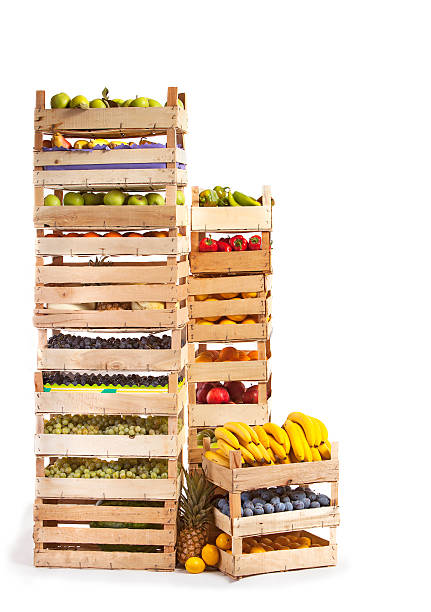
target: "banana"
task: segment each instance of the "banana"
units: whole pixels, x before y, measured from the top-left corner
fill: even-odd
[[[328,442],[323,442],[323,443],[319,445],[318,449],[322,459],[327,460],[331,459],[331,451],[329,447],[328,446]]]
[[[284,459],[286,456],[286,452],[284,446],[276,441],[271,435],[268,436],[269,440],[270,446],[275,456],[279,459]]]
[[[244,460],[247,464],[251,465],[255,463],[255,458],[254,456],[249,449],[245,447],[241,445],[240,444],[240,448],[242,456]]]
[[[239,443],[244,446],[250,443],[252,440],[251,436],[247,429],[243,427],[240,423],[236,422],[229,422],[224,424],[224,428],[231,432],[235,434],[238,439]]]
[[[311,421],[312,420],[315,430],[315,442],[314,446],[317,447],[321,444],[324,440],[320,426],[319,421],[314,417],[310,416]]]
[[[229,455],[230,451],[235,451],[236,449],[222,439],[220,439],[219,441],[218,439],[219,452],[225,457],[229,460]],[[241,462],[243,463],[244,461],[241,456]]]
[[[205,458],[212,462],[222,466],[225,467],[229,468],[230,465],[228,460],[222,455],[219,452],[210,450],[205,452]]]
[[[218,440],[223,440],[235,449],[239,449],[240,444],[238,440],[233,433],[224,427],[217,427],[215,430],[215,435]]]
[[[280,460],[280,463],[283,464],[290,464],[292,462],[289,455],[288,455],[282,460]]]
[[[310,447],[312,458],[313,461],[322,461],[322,458],[318,449],[319,448],[312,446],[314,447]]]
[[[267,433],[261,425],[257,425],[253,428],[256,433],[262,445],[267,449],[269,448],[269,442]]]
[[[288,419],[296,423],[301,426],[304,432],[307,441],[310,446],[316,446],[316,439],[315,428],[313,423],[310,417],[300,412],[293,412],[288,415]]]
[[[304,450],[304,461],[308,462],[312,462],[313,460],[311,449],[308,443],[305,435],[304,432],[300,426],[299,427],[299,435],[301,438],[302,443]]]
[[[286,434],[281,427],[274,423],[267,423],[263,425],[263,427],[266,433],[272,436],[276,441],[279,445],[284,445],[286,440]]]
[[[289,437],[291,445],[291,450],[298,461],[303,461],[305,457],[305,454],[301,434],[302,430],[300,426],[296,423],[287,419],[283,426]],[[292,458],[292,452],[291,454],[291,460]]]
[[[260,444],[256,445],[261,452],[263,456],[264,461],[267,463],[271,463],[271,457],[268,452],[268,449],[265,448],[262,443],[259,442],[259,443]]]
[[[326,444],[330,451],[332,450],[330,441],[327,439],[325,439],[324,442]]]
[[[269,447],[270,448],[266,449],[268,454],[270,458],[272,463],[276,463],[277,459],[274,454],[273,450]]]
[[[324,423],[320,420],[315,417],[314,417],[315,419],[318,423],[320,427],[322,438],[323,441],[326,441],[328,438],[328,431]]]
[[[292,449],[289,454],[289,457],[291,461],[291,463],[298,463],[300,462],[296,457],[294,452],[293,449]]]
[[[256,461],[262,463],[264,462],[264,458],[263,454],[259,448],[260,447],[253,442],[251,442],[246,447],[248,451],[252,454]]]
[[[238,422],[238,424],[244,427],[249,433],[251,437],[252,442],[257,445],[259,444],[259,438],[256,432],[248,425],[242,422]]]

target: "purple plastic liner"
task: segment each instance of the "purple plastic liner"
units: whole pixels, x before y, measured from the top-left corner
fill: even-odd
[[[164,169],[167,167],[166,163],[135,163],[120,163],[118,164],[97,164],[67,165],[43,166],[44,170],[50,171],[73,170],[94,170],[137,169]],[[158,143],[151,143],[143,145],[133,144],[130,146],[124,145],[120,145],[112,149],[106,145],[96,145],[90,150],[106,150],[129,149],[162,148],[166,148],[164,144]],[[70,153],[80,153],[84,152],[88,154],[89,149],[67,149],[64,147],[43,147],[43,151],[67,151]],[[186,165],[181,163],[176,163],[178,169],[186,169]],[[177,148],[182,148],[179,144]]]

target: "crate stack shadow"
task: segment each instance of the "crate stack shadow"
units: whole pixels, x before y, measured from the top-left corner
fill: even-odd
[[[185,438],[184,413],[187,400],[185,373],[187,358],[186,342],[189,210],[177,203],[177,194],[187,183],[184,137],[187,127],[186,109],[179,106],[176,87],[169,88],[166,108],[45,109],[45,93],[39,90],[36,95],[34,164],[36,249],[35,324],[39,336],[35,390],[36,426],[36,499],[34,509],[34,565],[41,567],[58,567],[174,570],[175,564],[176,520],[181,479],[179,470]],[[167,420],[167,433],[152,435],[81,435],[45,432],[46,418],[69,415],[160,417]],[[132,192],[165,191],[165,206],[100,205],[80,206],[44,206],[44,195],[52,191],[62,202],[66,191],[104,192],[115,189]],[[52,348],[50,336],[63,333],[86,335],[109,334],[114,337],[161,332],[171,335],[170,348]],[[168,384],[126,388],[47,384],[47,376],[54,371],[75,373],[165,375]],[[97,478],[82,474],[80,478],[47,476],[45,470],[63,458],[82,458],[100,462],[120,459],[130,463],[125,476]],[[48,150],[46,139],[58,131],[66,138],[131,139],[163,136],[164,146],[90,150]],[[133,467],[148,458],[165,466],[164,477],[139,478]],[[161,309],[147,309],[148,302],[160,302]],[[101,304],[105,307],[82,308],[86,304]],[[178,96],[185,108],[185,95]]]
[[[189,353],[188,373],[189,395],[188,422],[188,459],[190,470],[201,470],[203,437],[229,421],[241,421],[251,425],[261,425],[269,421],[271,385],[270,351],[271,319],[271,247],[272,213],[270,187],[264,187],[262,206],[250,207],[199,207],[199,187],[192,187],[190,274],[188,281],[188,298],[189,316],[188,331]],[[257,403],[234,403],[212,404],[199,402],[199,388],[204,382],[221,382],[240,381],[246,385],[257,385],[258,392]],[[224,252],[199,252],[199,243],[207,236],[244,234],[260,234],[262,243],[261,249],[252,251]],[[209,349],[214,343],[220,347],[239,346],[255,353],[258,359],[239,361],[217,361],[205,363],[195,359],[199,354]]]

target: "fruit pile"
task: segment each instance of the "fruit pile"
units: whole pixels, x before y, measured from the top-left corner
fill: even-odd
[[[51,349],[141,349],[145,350],[160,349],[171,349],[171,337],[165,334],[160,337],[151,334],[146,336],[142,336],[139,338],[121,338],[111,337],[106,339],[98,336],[95,338],[86,337],[78,335],[66,334],[59,333],[54,335],[49,338],[47,346]]]
[[[240,192],[236,191],[232,192],[231,187],[225,187],[217,186],[212,189],[203,190],[199,195],[199,206],[203,207],[246,206],[262,206],[262,197],[255,199]],[[274,202],[272,198],[272,205]]]
[[[74,108],[86,109],[91,108],[98,108],[100,109],[114,107],[163,107],[157,100],[146,97],[138,96],[137,97],[123,100],[118,98],[110,100],[108,88],[104,88],[101,97],[90,101],[83,95],[77,95],[72,98],[66,93],[62,92],[54,95],[51,99],[51,108],[55,109]],[[180,108],[184,108],[183,102],[178,98],[177,103]]]
[[[137,374],[124,374],[120,373],[110,374],[78,372],[56,371],[50,371],[48,372],[43,372],[43,379],[44,385],[51,387],[61,387],[65,386],[84,387],[119,388],[163,388],[168,386],[168,375],[152,376],[141,376]],[[183,382],[183,376],[178,376],[179,383]]]
[[[225,347],[221,350],[204,350],[198,353],[195,360],[196,363],[205,362],[221,362],[244,361],[249,361],[258,360],[258,351],[256,350],[245,351],[239,350],[231,346],[229,347]]]
[[[242,381],[228,381],[222,384],[218,382],[203,382],[197,383],[196,402],[202,404],[227,404],[231,403],[240,404],[258,404],[258,385],[253,385],[247,388]]]
[[[241,422],[230,422],[221,427],[214,429],[219,449],[206,451],[205,457],[209,460],[225,467],[229,467],[229,451],[241,450],[241,464],[251,466],[257,466],[265,464],[284,464],[327,460],[331,458],[331,447],[326,426],[319,420],[299,412],[291,412],[282,428],[274,423],[267,423],[262,426],[251,427]]]
[[[165,198],[160,194],[155,192],[151,192],[144,195],[137,193],[130,194],[119,190],[112,190],[106,193],[104,192],[68,192],[64,194],[63,201],[63,206],[94,206],[101,205],[112,206],[133,205],[156,206],[164,206],[166,203]],[[44,199],[44,206],[62,206],[62,201],[54,194],[49,194]],[[185,205],[185,199],[184,192],[177,190],[176,194],[176,205]]]
[[[169,237],[168,231],[155,231],[140,233],[134,231],[119,233],[121,232],[113,231],[112,230],[104,234],[91,231],[84,233],[72,232],[63,234],[60,236],[55,233],[45,235],[46,238],[56,238],[60,237],[69,238],[120,238],[126,237],[130,238],[157,237]]]
[[[44,433],[60,435],[64,434],[83,435],[122,435],[133,437],[140,435],[168,435],[168,417],[151,416],[147,417],[132,416],[86,415],[63,415],[54,415],[44,422]],[[183,425],[181,416],[178,420],[178,429],[181,430]]]
[[[241,493],[241,516],[245,517],[289,511],[320,508],[325,507],[330,505],[330,498],[323,494],[317,494],[307,487],[303,487],[299,486],[293,489],[289,486],[280,486],[275,488],[265,488]],[[216,506],[225,516],[230,516],[229,498],[227,495],[217,501]]]
[[[55,132],[51,140],[43,140],[43,150],[49,150],[53,148],[59,148],[67,150],[86,150],[90,149],[103,150],[120,148],[123,149],[129,149],[146,147],[155,148],[165,148],[165,145],[149,141],[147,139],[141,138],[139,143],[131,141],[128,142],[120,140],[109,141],[109,140],[103,138],[99,138],[88,140],[80,139],[76,139],[73,144],[63,136],[60,132]]]
[[[164,479],[168,478],[168,464],[167,460],[155,460],[151,459],[135,458],[121,459],[109,461],[99,459],[73,458],[60,458],[45,468],[45,477],[50,478],[74,478],[117,479]]]
[[[221,252],[244,251],[252,251],[261,250],[261,236],[257,235],[253,235],[247,240],[242,234],[238,234],[231,237],[227,237],[216,240],[212,239],[211,236],[202,238],[199,244],[199,252]]]

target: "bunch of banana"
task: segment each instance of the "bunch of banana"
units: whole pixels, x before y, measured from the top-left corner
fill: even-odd
[[[289,458],[291,463],[306,461],[306,462],[326,460],[331,459],[331,446],[328,437],[328,432],[326,426],[318,419],[300,412],[293,412],[289,414],[283,426],[290,442],[290,449]]]

